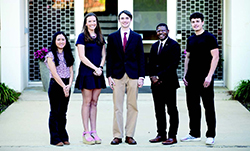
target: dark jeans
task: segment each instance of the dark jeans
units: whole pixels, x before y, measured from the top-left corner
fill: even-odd
[[[190,82],[188,82],[188,86],[186,86],[186,98],[189,115],[190,121],[189,125],[190,129],[190,135],[194,136],[195,137],[200,137],[201,135],[201,113],[200,98],[202,98],[203,105],[205,110],[205,119],[206,117],[207,128],[206,137],[215,137],[216,133],[216,119],[214,103],[214,83],[213,80],[208,88],[204,88],[202,83],[198,84]]]
[[[176,138],[177,133],[178,129],[179,121],[178,110],[176,104],[176,89],[165,87],[167,86],[161,85],[157,85],[159,86],[152,86],[152,93],[154,101],[155,110],[155,114],[157,123],[157,128],[158,136],[166,137],[167,134],[166,130],[167,126],[166,117],[166,111],[165,109],[167,105],[167,111],[169,115],[169,125],[170,123],[168,137],[171,138]]]
[[[50,113],[49,120],[50,140],[50,144],[56,145],[57,143],[61,142],[68,141],[68,135],[66,129],[66,114],[70,96],[66,98],[64,94],[63,88],[52,78],[51,77],[48,93],[50,104]],[[65,84],[67,84],[69,83],[69,79],[62,79]]]

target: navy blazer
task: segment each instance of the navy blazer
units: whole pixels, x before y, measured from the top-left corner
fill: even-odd
[[[107,41],[107,53],[106,76],[109,77],[111,76],[112,78],[121,79],[124,75],[126,72],[130,79],[137,79],[140,77],[145,77],[145,67],[144,52],[143,48],[142,39],[140,35],[135,32],[131,30],[130,31],[129,38],[126,45],[125,49],[125,53],[123,50],[122,41],[120,32],[120,28],[119,30],[109,35]]]
[[[151,47],[149,61],[149,75],[152,76],[158,76],[160,81],[162,81],[162,85],[163,84],[170,87],[175,88],[175,89],[179,87],[179,82],[177,72],[178,65],[180,61],[180,57],[181,53],[180,45],[175,41],[172,39],[168,37],[168,38],[160,54],[158,56],[157,52],[158,52],[159,41],[155,42]]]

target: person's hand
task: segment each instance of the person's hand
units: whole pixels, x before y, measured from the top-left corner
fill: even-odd
[[[67,86],[66,84],[66,90],[67,88],[68,92],[70,92],[71,86],[69,83]]]
[[[140,78],[138,80],[138,87],[141,88],[142,87],[144,83],[144,79]]]
[[[93,74],[97,76],[101,76],[102,74],[102,67],[101,69],[100,67],[96,69],[93,73]]]
[[[159,81],[158,80],[157,76],[152,76],[150,77],[152,84],[154,84]]]
[[[185,86],[188,86],[188,82],[186,80],[184,76],[183,81]]]
[[[211,82],[211,79],[213,78],[210,77],[206,77],[204,83],[203,84],[204,88],[210,87],[209,86]]]
[[[69,93],[70,89],[69,85],[65,85],[67,86],[63,87],[63,92],[64,90],[65,97],[69,97]]]
[[[108,77],[108,79],[109,85],[112,90],[114,90],[114,87],[112,86],[115,86],[115,83],[113,79],[111,78],[113,77]]]

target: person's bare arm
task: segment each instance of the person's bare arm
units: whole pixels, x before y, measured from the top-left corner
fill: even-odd
[[[188,65],[190,58],[190,52],[186,52],[186,55],[184,65],[184,72],[183,81],[185,86],[188,86],[188,83],[185,78],[186,75],[188,70]]]
[[[212,78],[213,75],[216,69],[219,59],[219,49],[217,48],[211,50],[212,59],[209,72],[206,78],[205,79],[204,83],[203,84],[204,87],[208,87],[210,85]]]

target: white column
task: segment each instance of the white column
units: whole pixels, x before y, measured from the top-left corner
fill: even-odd
[[[169,30],[169,37],[176,40],[176,17],[177,13],[176,15],[177,11],[177,1],[175,0],[167,0],[167,23]]]
[[[9,86],[9,87],[18,91],[22,91],[28,84],[28,54],[27,43],[26,38],[27,40],[27,34],[25,34],[25,5],[27,4],[25,0],[1,0],[1,37],[5,37],[1,39],[1,82],[2,82]]]
[[[133,0],[118,0],[118,12],[117,17],[118,15],[121,11],[126,10],[130,11],[134,18],[133,11]],[[130,25],[130,27],[133,31],[133,20]],[[120,28],[120,24],[118,22],[118,28]]]
[[[0,3],[0,83],[1,81],[1,1]]]
[[[224,37],[224,45],[225,59],[224,57],[225,82],[226,86],[231,90],[235,88],[240,80],[250,79],[250,67],[249,69],[250,61],[249,57],[250,55],[250,45],[249,41],[250,29],[250,16],[249,18],[250,10],[249,8],[250,4],[250,0],[224,0]]]
[[[74,5],[75,3],[75,42],[77,39],[79,34],[81,33],[83,25],[84,19],[84,0],[75,0]],[[79,63],[80,65],[80,59],[79,59],[77,47],[75,49],[75,70],[74,68],[75,73],[74,77],[76,77],[78,73]]]

